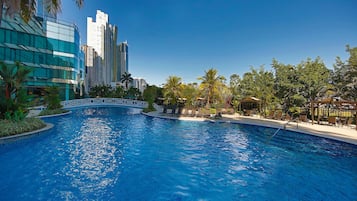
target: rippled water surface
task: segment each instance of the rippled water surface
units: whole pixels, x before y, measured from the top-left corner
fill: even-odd
[[[61,117],[46,118],[45,121],[55,123],[55,127],[51,130],[36,136],[0,145],[0,200],[357,200],[357,146],[293,132],[281,131],[272,138],[276,129],[238,124],[177,121],[152,118],[141,115],[139,109],[121,108],[84,108],[73,110],[72,114]]]

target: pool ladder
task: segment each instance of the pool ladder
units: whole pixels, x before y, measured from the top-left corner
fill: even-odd
[[[286,126],[292,121],[294,120],[292,119],[290,120],[286,123],[284,124],[282,128],[278,128],[276,132],[273,134],[271,138],[272,138],[276,135],[277,135],[278,132],[282,129],[286,130]],[[298,125],[297,123],[297,127],[298,129]]]

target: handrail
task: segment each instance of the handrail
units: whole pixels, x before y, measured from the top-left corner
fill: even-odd
[[[297,119],[292,119],[290,120],[286,123],[284,124],[282,128],[278,128],[276,132],[273,134],[271,138],[272,138],[276,135],[277,135],[278,132],[282,129],[286,130],[286,126],[291,122]],[[297,129],[298,127],[298,120],[297,122]]]

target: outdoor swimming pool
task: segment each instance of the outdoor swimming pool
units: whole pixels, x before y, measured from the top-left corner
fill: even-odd
[[[115,108],[101,107],[99,108],[82,108],[73,110],[72,114],[60,117],[45,118],[45,121],[56,124],[53,129],[44,133],[14,142],[0,145],[0,200],[357,200],[357,146],[293,132],[281,131],[275,137],[271,138],[276,129],[246,125],[222,123],[193,122],[152,118],[140,114],[140,109],[114,107]]]

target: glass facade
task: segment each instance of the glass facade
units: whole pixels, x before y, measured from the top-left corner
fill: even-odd
[[[84,68],[83,59],[83,53],[80,52],[80,39],[78,29],[73,25],[59,22],[54,19],[42,18],[38,17],[32,20],[27,24],[21,20],[21,18],[17,16],[10,18],[4,15],[0,28],[0,60],[6,63],[11,64],[18,61],[33,69],[26,84],[30,91],[36,89],[35,91],[40,91],[46,86],[58,86],[61,91],[61,99],[71,99],[77,92],[77,88],[81,88],[80,83],[83,83],[84,78],[80,75]]]

